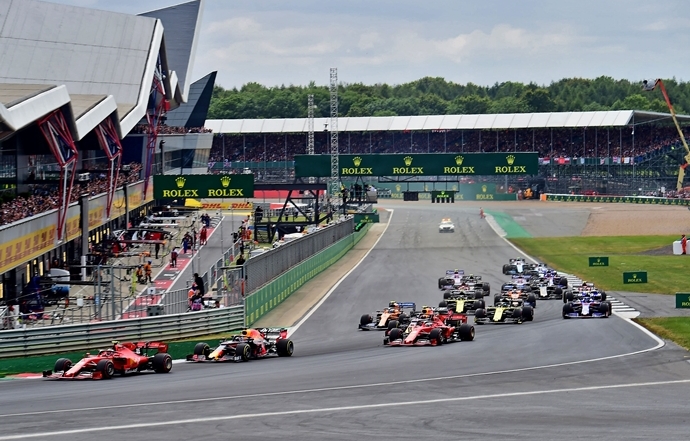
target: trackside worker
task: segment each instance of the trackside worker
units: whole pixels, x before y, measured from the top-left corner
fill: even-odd
[[[687,248],[687,239],[685,234],[683,234],[681,239],[682,253],[684,255],[686,254]]]
[[[152,261],[148,260],[146,264],[144,265],[145,279],[148,283],[152,283],[152,264],[151,266]]]
[[[480,219],[484,219],[486,217],[484,213],[484,211],[482,207],[480,207]]]

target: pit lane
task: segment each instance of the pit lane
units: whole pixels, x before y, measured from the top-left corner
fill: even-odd
[[[556,439],[571,436],[625,439],[646,434],[654,438],[681,439],[685,429],[682,402],[690,388],[687,383],[667,383],[690,378],[690,366],[683,361],[683,352],[672,346],[654,350],[659,342],[621,318],[562,321],[560,301],[539,301],[534,322],[518,325],[478,326],[476,341],[433,348],[382,348],[382,333],[356,331],[357,319],[394,299],[436,305],[441,297],[435,282],[446,269],[463,268],[467,273],[482,274],[495,290],[505,278],[499,268],[517,253],[480,220],[475,207],[400,205],[396,208],[390,226],[374,250],[367,257],[293,335],[296,351],[294,358],[227,365],[176,365],[171,375],[144,375],[97,382],[12,381],[0,383],[0,401],[4,436],[37,434],[38,439],[91,439],[104,434],[88,430],[107,428],[128,439],[184,439],[219,435],[242,439],[348,439],[395,434],[396,439],[418,439],[422,436],[444,439],[475,439],[480,436],[509,437],[521,432],[535,439]],[[435,228],[441,217],[452,217],[458,230],[453,234],[439,234]],[[573,422],[573,418],[587,419],[586,425]],[[598,389],[610,385],[622,386],[614,389]],[[154,422],[168,422],[152,428]]]

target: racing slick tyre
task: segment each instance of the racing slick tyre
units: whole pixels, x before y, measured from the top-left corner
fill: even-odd
[[[572,303],[567,303],[563,305],[562,315],[564,319],[568,319],[569,318],[568,314],[570,314],[574,312],[574,309]]]
[[[509,264],[504,264],[502,268],[502,271],[504,275],[508,274],[509,273],[511,269],[511,265]]]
[[[611,302],[609,301],[604,302],[608,305],[609,315],[611,315],[613,311]]]
[[[566,277],[562,277],[560,280],[559,285],[565,288],[569,287],[568,286],[568,281]]]
[[[365,314],[361,316],[360,320],[360,324],[361,326],[365,326],[373,322],[373,319],[371,315],[369,314]]]
[[[483,308],[478,308],[475,312],[475,323],[478,324],[484,324],[481,322],[477,322],[476,319],[482,319],[486,317],[487,315],[486,310]]]
[[[447,280],[444,276],[443,278],[439,278],[438,283],[438,288],[441,289],[442,289],[445,284],[446,286],[446,280]]]
[[[444,291],[443,296],[444,300],[445,298],[446,300],[451,298],[451,294],[450,291],[446,290],[448,291]]]
[[[171,371],[173,363],[172,362],[172,358],[169,354],[165,353],[158,353],[153,356],[151,363],[153,370],[157,373],[168,373]]]
[[[609,305],[605,302],[602,302],[599,306],[598,311],[599,313],[604,314],[605,317],[609,317],[610,313]]]
[[[396,320],[389,320],[387,327],[388,330],[390,330],[394,328],[398,328],[399,326],[399,322]]]
[[[393,328],[395,329],[391,329],[388,335],[388,342],[396,340],[399,340],[403,338],[403,331],[399,328]]]
[[[484,309],[486,308],[485,301],[482,299],[478,300],[477,299],[474,303],[475,309]]]
[[[536,304],[537,300],[535,295],[533,294],[529,294],[527,298],[527,303],[530,303],[534,309],[535,307],[536,309]]]
[[[429,337],[430,341],[435,342],[437,346],[439,346],[443,344],[444,337],[443,336],[442,331],[440,328],[436,328],[431,330]]]
[[[459,328],[457,332],[459,337],[461,341],[473,341],[475,335],[475,331],[474,326],[467,324],[462,324]]]
[[[251,352],[251,349],[249,345],[245,343],[240,343],[236,346],[235,351],[235,355],[240,357],[241,361],[249,361],[250,356]]]
[[[534,309],[530,306],[527,305],[522,307],[522,317],[523,321],[533,321],[534,313]]]
[[[602,301],[606,301],[607,297],[606,293],[603,291],[601,291],[601,299]]]
[[[103,359],[98,362],[96,366],[96,370],[102,374],[103,379],[108,379],[112,378],[115,374],[115,367],[111,360]]]
[[[519,307],[514,309],[512,315],[512,317],[514,320],[515,318],[517,323],[522,323],[523,319],[523,308]]]
[[[279,357],[289,357],[293,355],[294,349],[294,345],[292,341],[288,339],[281,339],[276,341],[276,352]]]
[[[61,358],[56,361],[54,368],[54,372],[66,371],[70,369],[72,365],[72,361],[66,358]]]
[[[198,355],[196,356],[202,355],[205,357],[209,356],[211,351],[209,346],[207,343],[201,342],[202,343],[197,343],[194,348],[194,355]]]
[[[398,318],[398,327],[399,327],[408,323],[410,318],[406,313],[401,312]]]
[[[501,296],[499,295],[495,295],[494,298],[494,306],[495,306],[500,302]]]
[[[477,299],[481,299],[484,297],[485,293],[486,292],[481,289],[476,289],[474,295],[475,293],[474,298]]]
[[[482,289],[484,293],[484,296],[489,296],[490,294],[490,283],[486,282],[483,282],[482,285]]]
[[[563,293],[562,287],[558,286],[554,288],[554,294],[557,295],[561,296]]]
[[[440,301],[438,305],[439,308],[443,308],[448,307],[448,305],[447,301],[443,300],[445,301]]]
[[[572,292],[570,291],[566,291],[566,294],[565,292],[564,297],[567,302],[571,302],[574,300],[574,296]]]

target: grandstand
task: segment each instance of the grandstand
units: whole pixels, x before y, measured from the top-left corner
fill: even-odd
[[[569,192],[576,190],[620,194],[664,185],[669,189],[675,188],[679,158],[673,156],[683,148],[669,114],[629,110],[622,111],[465,115],[448,115],[340,118],[338,125],[341,133],[339,147],[342,153],[539,152],[541,177],[547,178],[552,191]],[[216,133],[209,163],[210,171],[252,169],[259,180],[290,180],[294,155],[306,153],[307,119],[295,119],[231,120],[208,120],[205,125]],[[328,118],[316,118],[315,123],[315,153],[329,153]],[[687,132],[690,116],[678,116]]]
[[[157,162],[155,155],[166,114],[187,102],[203,1],[197,0],[137,15],[117,13],[31,0],[0,0],[0,51],[3,61],[0,65],[0,186],[3,191],[0,218],[0,263],[0,302],[14,298],[31,275],[47,271],[50,262],[59,261],[61,266],[89,253],[89,245],[126,223],[130,215],[142,214],[152,199],[149,184]],[[125,137],[142,124],[147,126],[144,143],[128,143]]]

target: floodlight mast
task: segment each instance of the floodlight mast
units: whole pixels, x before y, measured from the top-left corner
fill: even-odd
[[[683,187],[683,181],[686,168],[690,162],[690,149],[685,138],[677,119],[676,114],[665,87],[663,81],[660,79],[656,79],[651,86],[649,81],[645,80],[643,82],[643,91],[653,91],[658,86],[660,89],[668,107],[674,123],[679,135],[686,152],[684,159],[684,163],[680,165],[677,184],[677,190],[680,191]]]

